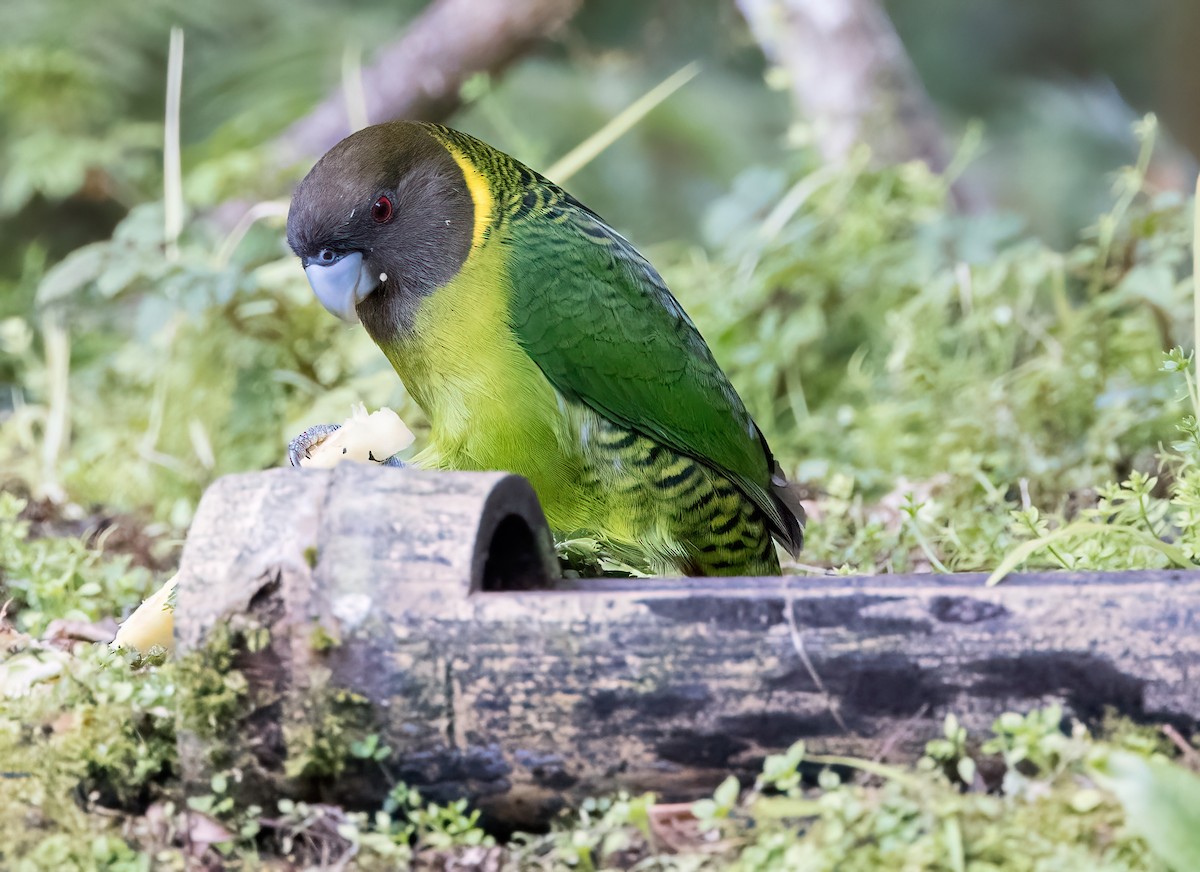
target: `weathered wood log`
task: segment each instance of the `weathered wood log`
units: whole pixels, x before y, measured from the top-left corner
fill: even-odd
[[[212,768],[234,768],[247,801],[285,794],[370,804],[398,778],[438,799],[468,796],[498,821],[529,826],[567,803],[621,787],[696,798],[732,770],[750,778],[764,756],[802,738],[818,749],[874,756],[884,743],[909,750],[934,734],[946,712],[956,712],[969,727],[985,730],[998,713],[1061,701],[1070,715],[1094,721],[1108,708],[1138,719],[1195,729],[1200,718],[1200,686],[1192,678],[1200,664],[1200,573],[1163,572],[1025,575],[986,589],[981,575],[820,578],[594,580],[553,583],[554,565],[541,512],[524,480],[499,474],[451,474],[342,465],[333,471],[276,470],[221,479],[203,499],[185,549],[175,624],[179,651],[200,651],[225,620],[255,620],[271,632],[266,647],[246,646],[234,658],[250,685],[238,722],[183,741],[186,776],[205,785]],[[314,751],[371,732],[390,750],[385,761],[311,764]]]

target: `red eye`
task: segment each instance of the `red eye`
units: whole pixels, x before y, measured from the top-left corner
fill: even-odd
[[[380,196],[375,202],[372,207],[371,213],[374,221],[381,224],[390,221],[393,216],[393,206],[391,200],[386,196]]]

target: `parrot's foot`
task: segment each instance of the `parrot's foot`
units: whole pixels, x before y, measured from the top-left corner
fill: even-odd
[[[343,425],[333,424],[319,424],[308,428],[289,442],[288,457],[291,467],[298,468],[307,465],[302,461],[313,460],[314,450],[335,433],[342,429]],[[352,456],[348,458],[374,462],[380,465],[401,468],[408,465],[395,455],[382,459],[377,458],[368,448],[365,452],[365,457]],[[337,460],[330,461],[327,457],[318,465],[328,467],[336,464]],[[341,453],[346,455],[347,449],[343,446]]]
[[[337,424],[318,424],[307,429],[289,442],[288,455],[290,465],[295,468],[301,468],[303,459],[311,459],[311,449],[340,429],[341,425]]]

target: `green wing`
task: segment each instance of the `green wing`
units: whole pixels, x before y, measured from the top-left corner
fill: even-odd
[[[521,345],[562,395],[582,402],[622,426],[644,434],[729,476],[764,513],[786,546],[798,551],[801,535],[799,522],[775,490],[783,486],[765,440],[692,322],[651,265],[625,240],[591,211],[551,183],[529,171],[521,204],[516,205],[502,238],[509,249],[510,280],[515,287],[511,307],[512,326]]]

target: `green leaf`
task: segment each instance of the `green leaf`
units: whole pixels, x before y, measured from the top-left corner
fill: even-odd
[[[1188,568],[1195,566],[1180,548],[1162,540],[1145,530],[1133,526],[1108,524],[1086,521],[1076,521],[1042,537],[1023,543],[1011,551],[987,579],[986,586],[994,586],[1017,567],[1035,553],[1069,537],[1085,534],[1105,534],[1120,533],[1132,537],[1137,543],[1157,550],[1179,567]]]
[[[821,814],[822,808],[820,801],[793,797],[767,797],[756,799],[751,809],[751,813],[754,818],[772,820],[814,817]]]
[[[693,815],[700,821],[710,821],[717,817],[718,809],[717,805],[712,799],[701,799],[693,803],[691,809]]]
[[[740,791],[740,782],[735,776],[730,775],[715,790],[713,796],[714,801],[722,808],[732,808],[736,802]]]
[[[969,757],[964,757],[959,759],[956,765],[957,772],[963,783],[969,786],[974,782],[976,771],[976,765],[974,760]]]
[[[72,252],[47,272],[38,289],[36,296],[37,304],[43,306],[65,299],[86,285],[96,280],[105,270],[111,244],[106,241],[86,245]]]
[[[1127,751],[1113,750],[1094,758],[1089,768],[1097,782],[1115,795],[1124,808],[1130,828],[1144,839],[1152,852],[1176,872],[1191,872],[1200,868],[1200,777],[1160,756],[1145,758]]]
[[[1070,806],[1073,811],[1079,814],[1086,814],[1097,808],[1105,800],[1099,791],[1088,788],[1080,790],[1071,797],[1070,802]]]

